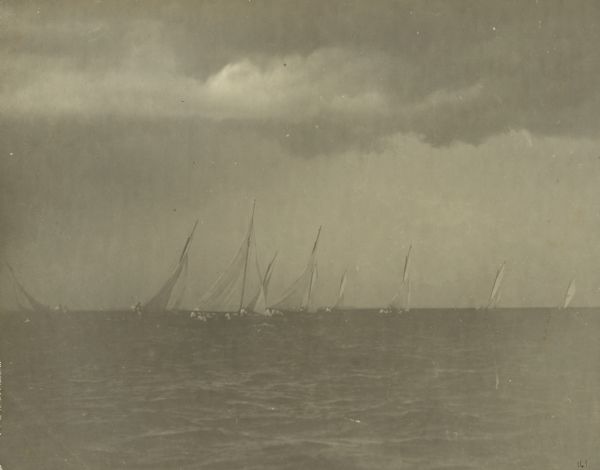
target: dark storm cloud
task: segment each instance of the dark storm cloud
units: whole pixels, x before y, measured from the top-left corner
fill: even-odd
[[[591,2],[250,2],[123,2],[15,4],[3,8],[5,80],[0,97],[4,114],[161,117],[210,119],[225,127],[234,122],[246,122],[300,154],[313,155],[375,142],[378,137],[397,132],[415,133],[436,146],[456,141],[479,143],[488,137],[517,127],[543,134],[593,135],[598,129],[600,105],[595,77],[600,73],[600,61],[594,45],[600,41],[600,7]]]

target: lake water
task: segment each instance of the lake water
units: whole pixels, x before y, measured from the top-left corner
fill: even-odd
[[[87,312],[27,321],[17,314],[0,316],[0,359],[2,363],[2,435],[0,439],[0,463],[4,470],[135,469],[341,469],[561,469],[600,469],[600,310],[564,310],[495,310],[493,311],[417,310],[401,315],[383,315],[370,311],[288,315],[270,318],[217,318],[204,322],[188,320],[184,315],[162,324],[141,322],[128,313]]]

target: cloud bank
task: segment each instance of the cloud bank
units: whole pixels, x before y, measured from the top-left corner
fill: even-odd
[[[322,14],[303,29],[278,27],[276,37],[266,36],[261,25],[280,20],[286,10],[278,5],[260,2],[246,6],[200,4],[197,8],[183,3],[166,10],[155,5],[143,17],[133,9],[117,19],[106,14],[110,9],[67,18],[17,7],[3,9],[2,21],[8,45],[0,53],[6,72],[0,96],[0,112],[6,117],[116,116],[156,119],[190,118],[243,123],[264,130],[285,143],[284,137],[315,141],[304,154],[325,153],[332,147],[374,143],[381,137],[399,132],[416,134],[433,145],[446,145],[456,141],[478,144],[491,136],[514,128],[549,135],[592,135],[600,129],[600,94],[594,82],[600,71],[600,58],[592,46],[600,40],[600,32],[593,21],[600,19],[599,9],[589,6],[570,9],[557,3],[517,8],[482,8],[475,2],[463,2],[463,8],[451,8],[445,3],[397,3],[366,11],[361,2],[350,2],[339,19],[330,8],[319,7],[314,3],[287,4],[288,13]],[[213,22],[223,29],[217,40]]]

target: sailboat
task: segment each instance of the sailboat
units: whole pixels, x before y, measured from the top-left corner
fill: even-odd
[[[176,267],[171,275],[155,295],[150,298],[145,304],[136,304],[135,309],[139,314],[146,316],[154,316],[166,313],[171,299],[173,290],[178,282],[183,271],[187,270],[188,258],[188,253],[194,233],[197,227],[198,221],[196,221],[185,243],[181,253]]]
[[[501,286],[504,278],[506,262],[503,262],[499,268],[497,272],[489,299],[487,309],[493,309],[497,308],[497,305],[499,301],[501,290]]]
[[[566,291],[562,306],[562,309],[567,309],[569,306],[573,298],[576,293],[575,279],[572,279],[570,282],[568,287]]]
[[[244,314],[248,312],[248,306],[254,299],[246,299],[246,294],[249,279],[248,267],[250,259],[252,240],[254,237],[254,220],[255,202],[252,208],[250,220],[247,232],[236,255],[227,268],[217,279],[200,300],[195,312],[199,314],[203,312],[208,313],[224,313],[229,314],[233,313]],[[269,281],[271,273],[267,273]],[[257,284],[262,281],[259,277]],[[264,283],[265,279],[262,279],[264,289]]]
[[[319,227],[308,262],[304,270],[301,274],[284,293],[281,299],[272,305],[271,309],[277,311],[288,311],[305,312],[310,310],[311,304],[311,299],[317,280],[317,265],[316,256],[320,234],[322,227]]]
[[[36,299],[33,295],[29,293],[19,281],[11,265],[6,261],[6,265],[10,273],[14,283],[16,294],[16,300],[19,310],[40,313],[47,313],[52,311],[51,307],[47,306]]]
[[[247,305],[246,309],[250,312],[262,315],[268,314],[267,301],[268,289],[272,274],[274,265],[277,256],[276,252],[268,265],[266,270],[264,276],[260,276],[260,269],[258,265],[258,256],[257,259],[257,269],[258,275],[263,279],[255,295]]]
[[[405,260],[402,281],[400,288],[397,293],[396,293],[387,307],[380,309],[380,311],[378,312],[387,314],[396,312],[409,311],[410,307],[411,286],[409,277],[410,271],[412,249],[412,245],[410,245]]]
[[[344,296],[345,288],[347,280],[347,272],[348,271],[344,270],[340,282],[337,298],[335,304],[331,307],[326,307],[325,310],[326,312],[330,312],[343,309],[344,305]]]

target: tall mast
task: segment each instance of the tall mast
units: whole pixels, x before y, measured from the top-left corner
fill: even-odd
[[[243,301],[245,292],[245,288],[247,273],[247,267],[249,255],[250,247],[250,243],[253,225],[253,220],[256,200],[254,200],[251,214],[251,218],[247,236],[246,245],[246,250],[244,266],[243,274],[242,287],[240,302],[239,311],[241,311],[243,307]]]

